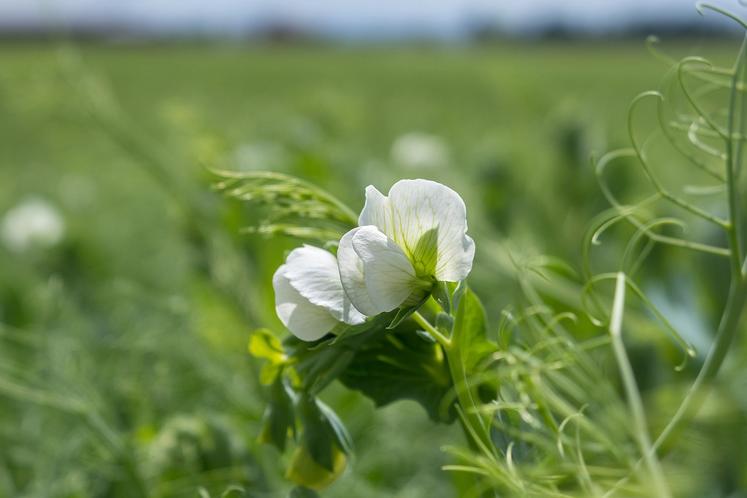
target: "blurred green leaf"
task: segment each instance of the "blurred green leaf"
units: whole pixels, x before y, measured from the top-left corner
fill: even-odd
[[[285,355],[281,343],[273,334],[269,329],[262,328],[256,330],[251,334],[248,347],[249,353],[256,358],[265,359],[273,363],[279,363],[285,360]]]
[[[278,376],[272,386],[271,391],[270,400],[265,412],[263,427],[259,438],[260,442],[272,444],[278,448],[281,452],[284,451],[289,433],[295,431],[295,415],[293,405],[293,400],[285,383],[282,377]]]
[[[342,423],[333,411],[320,402],[313,396],[304,394],[300,397],[297,405],[300,418],[303,425],[303,440],[302,444],[307,450],[314,461],[327,471],[334,472],[335,468],[335,448],[349,454],[352,448],[350,437]]]

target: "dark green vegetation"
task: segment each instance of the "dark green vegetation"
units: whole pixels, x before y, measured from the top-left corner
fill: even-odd
[[[593,216],[606,207],[589,165],[589,153],[626,145],[626,111],[635,94],[657,86],[666,67],[640,45],[497,46],[479,49],[416,49],[188,47],[106,47],[0,46],[0,213],[31,195],[44,197],[62,212],[67,234],[58,247],[15,253],[0,247],[0,497],[196,496],[199,485],[216,497],[233,482],[252,490],[252,496],[282,496],[284,458],[255,442],[269,392],[258,383],[259,365],[245,352],[250,330],[265,325],[281,331],[272,309],[271,275],[295,240],[240,234],[241,227],[255,224],[263,214],[210,192],[208,167],[266,169],[294,174],[322,185],[358,211],[363,187],[371,182],[384,191],[400,177],[427,177],[450,185],[464,196],[478,253],[471,284],[482,297],[493,323],[519,293],[506,271],[499,247],[507,241],[523,257],[549,253],[580,268],[582,240]],[[323,397],[338,411],[353,436],[357,456],[350,469],[324,496],[452,497],[451,476],[439,470],[449,459],[438,447],[463,441],[457,427],[436,426],[416,403],[399,402],[377,412],[364,398],[335,385]],[[697,468],[686,458],[675,467],[684,476],[709,485],[715,497],[744,488],[745,412],[743,342],[739,340],[732,367],[687,451],[702,456]],[[652,254],[651,284],[679,325],[709,332],[720,306],[723,267],[668,248]],[[662,334],[639,330],[630,352],[644,398],[662,409],[651,420],[662,426],[693,371],[675,375],[671,367],[681,359]],[[440,136],[448,156],[442,164],[409,167],[392,157],[392,143],[413,130]],[[621,170],[613,182],[625,192],[634,192],[644,184],[637,170]],[[706,47],[706,55],[729,62],[737,47]],[[698,50],[680,45],[670,48],[678,57]],[[566,289],[556,288],[553,297],[563,299]]]

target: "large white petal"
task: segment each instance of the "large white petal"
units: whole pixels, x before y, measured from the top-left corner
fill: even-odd
[[[287,265],[281,265],[273,276],[273,284],[275,295],[276,313],[283,324],[298,338],[305,341],[312,341],[320,339],[334,328],[339,322],[325,309],[310,302],[293,287],[286,275]]]
[[[401,247],[412,263],[418,274],[433,275],[440,281],[458,281],[464,279],[471,270],[474,253],[474,242],[467,235],[466,207],[460,196],[450,188],[433,181],[418,179],[416,180],[399,180],[390,190],[387,198],[371,187],[366,190],[366,205],[361,215],[362,220],[374,224]]]
[[[353,325],[363,323],[365,318],[352,304],[345,292],[342,285],[336,257],[330,252],[320,248],[308,245],[293,250],[289,255],[286,261],[285,276],[299,293],[313,304],[325,309],[338,320]]]
[[[377,228],[373,226],[365,226],[359,228],[353,236],[352,241],[353,248],[363,263],[365,285],[373,305],[381,312],[390,311],[400,306],[418,287],[418,281],[411,263],[400,247]]]
[[[374,305],[366,286],[364,275],[364,266],[363,262],[353,248],[353,238],[360,228],[355,228],[346,233],[340,240],[337,253],[337,260],[339,267],[340,276],[343,287],[348,297],[357,310],[368,316],[374,316],[380,313],[380,309]]]

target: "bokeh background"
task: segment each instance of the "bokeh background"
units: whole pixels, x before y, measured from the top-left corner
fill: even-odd
[[[505,2],[482,0],[380,1],[220,0],[211,1],[3,0],[0,9],[0,497],[100,497],[220,495],[231,484],[241,485],[252,496],[283,496],[288,487],[281,475],[288,457],[255,442],[267,394],[258,381],[258,365],[245,351],[251,329],[267,326],[284,333],[272,310],[271,275],[295,240],[242,233],[263,214],[211,191],[211,168],[277,171],[297,175],[329,189],[357,211],[367,184],[386,190],[397,178],[426,177],[450,185],[464,196],[478,252],[472,283],[494,317],[516,297],[498,249],[508,244],[527,257],[548,253],[579,268],[581,242],[593,216],[607,207],[593,176],[589,157],[625,144],[628,102],[639,92],[656,87],[668,67],[645,49],[646,35],[657,34],[665,51],[679,57],[693,53],[728,62],[737,53],[739,33],[715,16],[699,16],[690,0],[590,0]],[[457,427],[434,426],[419,406],[406,400],[377,411],[364,397],[334,385],[324,398],[337,409],[353,435],[357,457],[325,497],[453,497],[451,477],[439,470],[446,460],[438,447],[462,439]],[[710,344],[709,325],[718,314],[720,267],[707,266],[711,287],[681,269],[691,261],[663,249],[657,256],[650,289],[666,314],[699,347]],[[656,354],[643,343],[637,356],[643,390],[657,386]],[[634,191],[644,179],[622,171],[615,184]]]

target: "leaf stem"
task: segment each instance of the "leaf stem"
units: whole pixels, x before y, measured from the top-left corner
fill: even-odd
[[[411,316],[438,344],[440,344],[447,353],[452,347],[452,341],[443,334],[417,311],[414,311]]]

